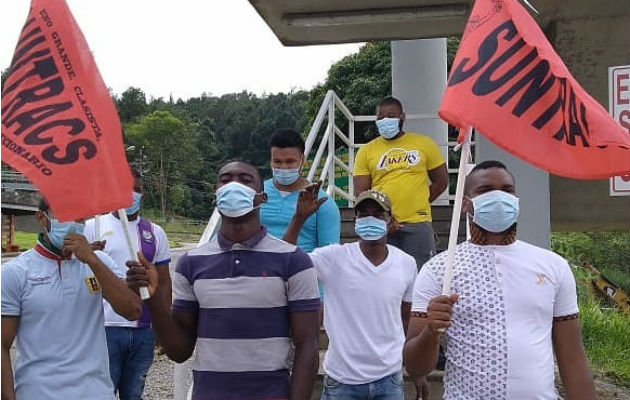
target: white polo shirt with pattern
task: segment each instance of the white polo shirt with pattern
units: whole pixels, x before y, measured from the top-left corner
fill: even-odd
[[[575,281],[567,261],[555,253],[521,241],[506,245],[477,245],[467,242],[458,245],[455,253],[452,292],[460,295],[454,307],[451,327],[445,331],[447,344],[444,400],[504,400],[557,400],[554,382],[554,360],[552,340],[552,327],[554,319],[575,317],[578,311]],[[446,251],[426,262],[415,283],[412,315],[421,316],[426,313],[429,301],[441,293],[446,260]]]

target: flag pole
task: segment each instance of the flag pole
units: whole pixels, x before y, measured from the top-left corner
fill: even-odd
[[[458,237],[464,185],[467,171],[467,165],[470,154],[470,143],[472,131],[472,127],[468,126],[462,144],[460,158],[455,198],[451,222],[449,239],[447,251],[447,262],[444,274],[442,291],[442,295],[451,295],[451,287],[453,275],[454,264],[454,255]]]
[[[94,228],[95,226],[95,232],[94,237],[99,241],[101,240],[100,233],[100,215],[96,214],[94,218],[95,222]]]
[[[137,254],[138,250],[136,246],[136,241],[132,240],[130,233],[129,226],[128,217],[125,209],[119,209],[118,214],[122,225],[127,246],[130,256],[133,261],[139,262],[138,256]],[[151,297],[147,287],[140,287],[139,292],[142,300],[147,300]]]

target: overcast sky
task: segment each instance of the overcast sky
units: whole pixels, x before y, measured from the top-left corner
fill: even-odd
[[[91,48],[106,85],[119,94],[130,86],[140,87],[147,95],[168,97],[171,93],[175,98],[197,96],[204,92],[217,95],[245,90],[259,94],[266,93],[288,92],[292,89],[310,89],[317,83],[323,81],[331,64],[347,55],[358,51],[360,44],[295,47],[284,47],[247,0],[150,0],[67,0],[69,5]],[[3,0],[0,15],[0,70],[9,66],[20,31],[26,19],[30,3],[28,0]]]

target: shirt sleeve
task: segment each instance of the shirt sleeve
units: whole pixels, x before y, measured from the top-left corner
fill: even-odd
[[[127,269],[126,265],[118,265],[109,255],[102,251],[98,250],[94,252],[101,261],[118,277],[122,279],[126,279],[126,269]]]
[[[370,175],[370,171],[367,157],[368,149],[368,145],[360,147],[355,158],[354,169],[354,173],[353,175],[357,176],[366,175]]]
[[[317,247],[321,247],[331,244],[335,244],[340,242],[340,231],[341,227],[340,212],[338,207],[332,198],[328,198],[320,207],[316,214]],[[320,198],[326,196],[324,192],[320,192]]]
[[[427,312],[428,305],[431,299],[435,298],[441,294],[442,284],[435,276],[426,263],[419,273],[415,281],[413,292],[413,299],[412,312]]]
[[[170,249],[170,244],[167,236],[163,229],[159,226],[153,223],[153,228],[157,241],[157,248],[155,258],[155,266],[165,266],[167,267],[171,260]]]
[[[182,311],[195,311],[200,307],[194,291],[188,254],[186,252],[179,260],[177,264],[176,270],[172,277],[173,298],[172,307],[173,310]]]
[[[413,302],[413,297],[414,287],[417,276],[417,271],[415,259],[412,259],[410,265],[409,269],[409,273],[408,284],[403,297],[403,302]]]
[[[20,316],[21,314],[22,297],[26,286],[26,271],[22,268],[14,261],[2,265],[1,270],[1,316]]]
[[[575,314],[579,312],[577,301],[577,293],[575,280],[569,265],[566,261],[563,261],[562,270],[556,290],[554,302],[553,314],[554,318]]]
[[[88,242],[93,242],[97,240],[96,238],[95,240],[95,234],[94,219],[90,219],[85,222],[85,228],[83,234],[86,238]]]
[[[287,285],[288,308],[290,312],[316,311],[320,309],[320,300],[316,272],[310,257],[298,247],[291,257],[288,274]]]
[[[332,263],[331,264],[330,254],[340,245],[336,244],[326,246],[317,248],[313,252],[309,253],[310,258],[314,266],[318,279],[323,283],[325,283],[328,276],[329,276]]]
[[[440,166],[446,162],[443,157],[439,147],[437,145],[431,138],[427,137],[426,139],[425,150],[427,161],[427,170],[432,170]]]

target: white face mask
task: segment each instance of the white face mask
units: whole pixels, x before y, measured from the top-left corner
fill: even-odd
[[[216,203],[220,213],[227,217],[234,218],[242,216],[249,213],[260,206],[254,207],[254,199],[257,193],[254,189],[240,183],[233,181],[219,188],[216,192]]]

